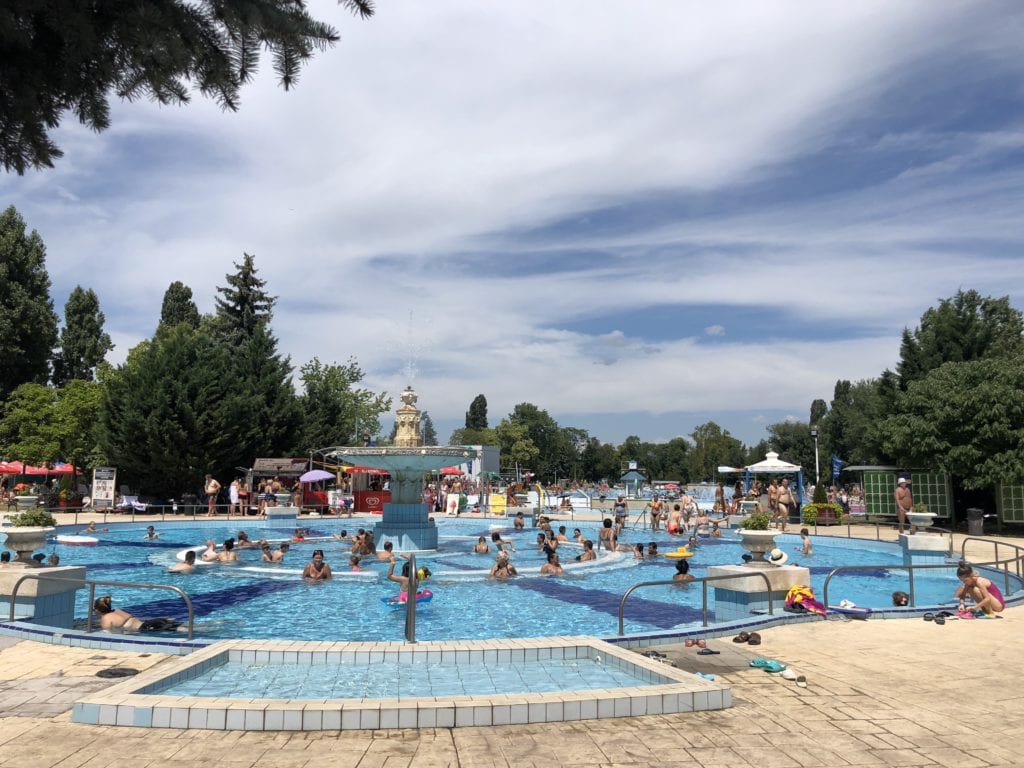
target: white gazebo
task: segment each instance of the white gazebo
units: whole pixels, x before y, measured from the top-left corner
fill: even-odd
[[[745,487],[749,491],[751,484],[751,474],[794,474],[797,479],[797,498],[803,500],[802,466],[780,460],[778,452],[768,451],[764,460],[745,467]]]

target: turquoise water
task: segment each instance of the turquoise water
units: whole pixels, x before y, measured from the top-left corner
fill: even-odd
[[[259,550],[241,550],[239,566],[205,565],[188,575],[168,574],[167,570],[181,549],[238,535],[239,522],[206,528],[189,523],[155,523],[162,536],[156,541],[144,541],[145,525],[123,524],[95,534],[101,541],[96,547],[53,545],[63,564],[87,564],[88,578],[129,582],[173,584],[185,590],[194,602],[199,636],[318,640],[401,640],[404,635],[404,611],[381,605],[381,598],[395,596],[398,586],[386,580],[386,563],[364,559],[361,573],[352,573],[347,564],[350,544],[329,539],[338,530],[372,526],[372,519],[302,521],[311,530],[306,543],[295,544],[282,565],[261,563]],[[618,633],[618,603],[624,591],[641,581],[671,580],[675,561],[664,559],[637,561],[629,554],[574,571],[577,548],[560,548],[563,564],[570,566],[563,577],[542,577],[536,572],[545,558],[536,548],[536,531],[499,530],[518,548],[511,558],[523,575],[502,583],[485,578],[495,554],[479,555],[470,552],[480,534],[490,538],[492,520],[439,519],[442,551],[417,557],[435,573],[427,585],[434,593],[433,600],[417,607],[417,639],[428,640],[583,635],[612,636]],[[845,598],[865,607],[890,607],[892,591],[908,589],[907,573],[885,567],[903,562],[897,546],[858,540],[855,547],[832,545],[826,537],[817,537],[812,558],[796,553],[797,537],[783,534],[777,541],[793,562],[810,567],[812,585],[820,596],[825,575],[839,564],[878,565],[870,572],[834,577],[829,590],[833,605]],[[668,586],[639,589],[626,604],[625,627],[627,633],[666,631],[701,620],[701,589]],[[143,618],[186,615],[182,600],[159,591],[99,587],[97,594],[112,593],[115,605]],[[692,572],[701,577],[709,565],[741,562],[742,550],[736,538],[705,539],[691,560]],[[923,573],[916,578],[917,605],[939,604],[950,600],[957,583],[952,567]],[[305,583],[299,574],[315,548],[323,548],[336,576],[329,582]],[[294,533],[294,526],[269,528],[261,520],[241,523],[253,539],[286,540]],[[662,532],[628,530],[623,541],[657,542],[662,553],[673,550],[683,542]],[[596,540],[598,524],[575,522],[567,528],[580,527],[589,538]],[[86,617],[87,592],[78,593],[77,617]],[[713,619],[714,589],[708,589]]]
[[[293,699],[382,698],[427,697],[553,692],[642,686],[658,684],[643,680],[616,666],[583,659],[457,665],[453,663],[384,661],[371,664],[250,664],[229,661],[192,679],[150,691],[155,694],[164,695],[240,698],[264,697]]]

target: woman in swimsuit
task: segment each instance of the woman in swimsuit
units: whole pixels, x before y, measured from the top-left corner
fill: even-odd
[[[302,578],[315,581],[332,579],[332,574],[330,566],[324,560],[324,553],[322,549],[318,549],[313,552],[311,561],[305,568],[302,575]]]
[[[976,603],[976,610],[980,609],[986,617],[993,618],[1005,608],[1005,600],[997,586],[988,579],[977,574],[970,565],[963,563],[957,568],[957,576],[963,584],[956,590],[955,595],[959,600],[959,607],[961,611],[965,610],[965,599],[969,597]]]
[[[495,579],[504,580],[517,575],[516,569],[510,562],[506,552],[500,551],[497,556],[496,561],[490,572],[490,576]]]
[[[484,536],[480,536],[477,543],[474,548],[474,553],[483,554],[490,552],[489,547],[486,542],[486,538]]]

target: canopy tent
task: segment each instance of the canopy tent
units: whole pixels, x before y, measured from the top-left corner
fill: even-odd
[[[342,466],[342,471],[350,475],[357,474],[388,474],[388,470],[379,469],[371,467],[357,466]]]
[[[25,475],[41,475],[45,476],[56,475],[71,475],[75,473],[75,468],[71,463],[58,462],[53,467],[43,466],[39,467],[27,465],[20,461],[12,461],[10,462],[0,462],[0,474]]]
[[[19,475],[23,473],[24,469],[23,463],[18,461],[12,461],[10,462],[0,462],[0,474],[6,474]]]
[[[802,470],[801,466],[780,460],[778,452],[768,451],[764,460],[745,467],[745,487],[748,492],[751,486],[751,479],[749,475],[763,473],[781,475],[794,474],[797,478],[797,500],[803,500],[803,491]]]
[[[460,476],[465,474],[465,470],[458,466],[452,466],[450,467],[446,467],[439,470],[439,475],[450,476]]]

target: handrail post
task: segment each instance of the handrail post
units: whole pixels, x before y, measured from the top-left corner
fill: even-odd
[[[89,595],[87,605],[87,620],[86,633],[92,633],[93,608],[95,599],[95,582],[89,581]]]
[[[410,554],[408,562],[409,564],[409,572],[407,592],[406,618],[405,625],[405,638],[408,643],[416,643],[416,596],[418,589],[418,577],[415,554]]]
[[[706,628],[708,625],[708,597],[707,582],[702,580],[702,625]]]

